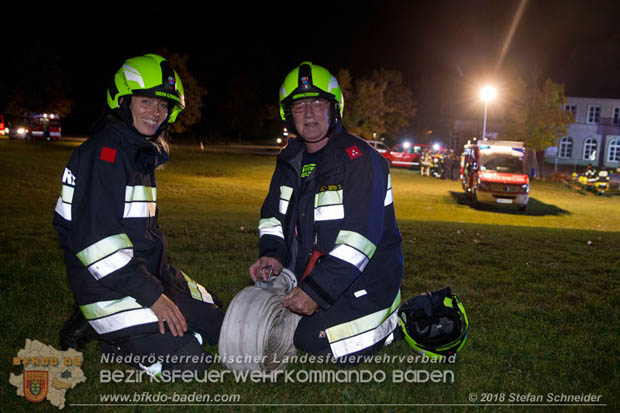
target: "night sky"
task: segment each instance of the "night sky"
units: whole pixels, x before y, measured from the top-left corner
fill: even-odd
[[[412,90],[421,116],[434,116],[449,102],[460,102],[474,96],[480,86],[489,78],[499,84],[509,82],[510,73],[542,80],[548,77],[565,84],[567,96],[620,97],[620,1],[527,0],[511,42],[502,54],[509,32],[520,5],[521,0],[469,1],[445,1],[378,1],[374,2],[320,1],[247,6],[244,2],[229,2],[224,5],[206,1],[201,12],[195,3],[174,2],[166,6],[154,2],[144,8],[107,5],[106,9],[63,10],[59,8],[18,10],[3,6],[4,22],[2,75],[0,79],[0,109],[6,105],[16,85],[39,83],[51,62],[64,72],[66,94],[78,102],[63,126],[73,132],[87,131],[90,124],[104,106],[107,83],[125,58],[164,49],[189,55],[189,69],[208,92],[205,101],[205,128],[217,125],[218,117],[213,114],[218,99],[253,88],[263,104],[277,104],[277,92],[286,73],[303,60],[310,60],[336,73],[341,68],[349,68],[354,79],[380,67],[402,71],[406,85]],[[240,77],[245,80],[239,83],[231,80]],[[75,12],[79,17],[68,17]]]

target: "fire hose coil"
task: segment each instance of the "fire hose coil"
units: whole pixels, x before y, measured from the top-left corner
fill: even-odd
[[[272,277],[266,282],[258,282],[253,286],[246,287],[233,298],[226,312],[219,338],[218,349],[223,365],[227,368],[234,371],[260,371],[265,372],[284,369],[286,365],[286,359],[294,355],[296,351],[293,342],[294,333],[301,317],[282,306],[281,296],[289,293],[297,284],[295,274],[284,268],[278,276]]]

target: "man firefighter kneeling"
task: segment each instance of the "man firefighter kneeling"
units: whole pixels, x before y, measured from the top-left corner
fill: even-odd
[[[342,126],[343,96],[337,80],[324,68],[306,61],[287,75],[280,89],[280,109],[287,128],[296,135],[279,154],[268,194],[262,207],[259,225],[259,259],[248,268],[252,280],[266,279],[268,272],[277,274],[285,267],[294,272],[299,284],[291,293],[283,297],[283,306],[303,316],[294,334],[294,345],[304,352],[347,360],[372,353],[393,340],[398,327],[397,321],[403,266],[401,239],[395,216],[388,162],[363,140],[348,133]]]

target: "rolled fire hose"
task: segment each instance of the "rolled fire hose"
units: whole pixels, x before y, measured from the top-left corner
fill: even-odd
[[[246,287],[233,298],[226,312],[219,338],[218,349],[223,365],[232,371],[257,371],[266,372],[285,369],[286,359],[295,355],[296,350],[293,344],[293,336],[301,317],[282,306],[281,296],[289,293],[297,284],[295,274],[284,268],[279,275],[270,277],[267,282],[258,282],[253,286]]]

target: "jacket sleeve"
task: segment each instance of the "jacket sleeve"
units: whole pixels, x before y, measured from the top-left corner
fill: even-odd
[[[343,198],[344,218],[333,245],[323,246],[325,255],[318,263],[313,271],[299,286],[322,308],[328,308],[362,273],[373,256],[376,249],[382,238],[384,222],[384,207],[388,185],[388,177],[387,168],[382,167],[378,158],[366,152],[352,160],[345,156],[344,164],[345,170],[343,186]]]
[[[292,196],[293,188],[286,186],[282,184],[282,175],[277,166],[271,181],[269,191],[261,209],[261,215],[258,226],[259,234],[259,257],[267,256],[279,259],[282,264],[286,265],[287,253],[288,249],[285,242],[285,238],[283,230],[284,226],[284,220],[288,211]]]
[[[71,251],[88,270],[91,276],[107,288],[135,298],[142,306],[149,307],[159,298],[163,290],[161,282],[149,272],[143,260],[134,256],[134,245],[123,225],[127,179],[128,172],[122,154],[117,148],[100,146],[78,154],[79,160],[73,163],[78,165],[79,173],[74,179],[69,215],[70,221],[71,235],[68,247]],[[66,187],[63,181],[63,192]]]

